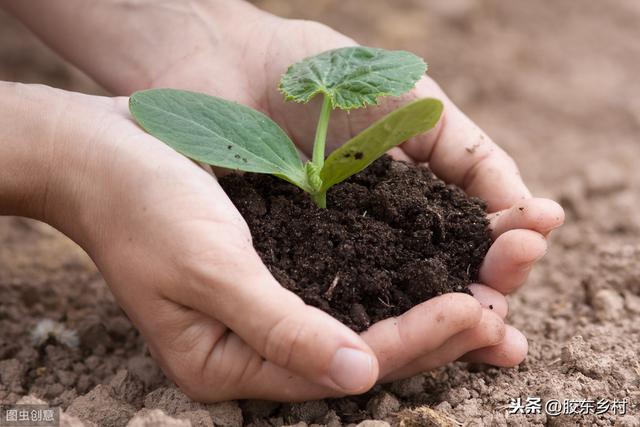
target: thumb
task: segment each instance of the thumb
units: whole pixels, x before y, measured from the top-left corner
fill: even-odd
[[[267,360],[313,382],[347,394],[363,393],[374,385],[378,376],[378,362],[372,350],[359,335],[323,311],[305,304],[299,297],[282,287],[273,277],[251,245],[229,243],[245,240],[221,239],[227,243],[222,251],[214,251],[214,259],[191,259],[189,271],[189,290],[170,297],[178,302],[218,319]]]

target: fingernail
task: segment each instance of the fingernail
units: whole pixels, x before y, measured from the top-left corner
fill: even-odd
[[[357,392],[366,390],[372,385],[373,381],[372,379],[374,364],[373,358],[368,354],[364,352],[350,348],[340,348],[335,354],[330,367],[329,374],[330,378],[340,387],[347,392]]]

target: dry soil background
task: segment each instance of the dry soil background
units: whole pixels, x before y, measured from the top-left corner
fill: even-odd
[[[332,401],[293,405],[247,402],[198,405],[170,386],[146,354],[141,339],[114,303],[105,284],[81,250],[47,226],[18,218],[0,218],[0,402],[12,403],[30,394],[66,409],[68,423],[92,425],[125,425],[140,410],[132,425],[160,425],[160,409],[177,419],[168,425],[237,425],[267,426],[298,423],[338,425],[379,418],[400,425],[640,425],[640,213],[640,34],[640,3],[636,0],[584,0],[508,1],[488,0],[406,1],[340,0],[304,1],[263,0],[256,3],[279,14],[321,20],[370,45],[413,50],[428,59],[433,75],[463,109],[514,156],[535,193],[561,200],[568,214],[566,226],[554,235],[552,248],[523,290],[510,298],[510,321],[525,332],[530,341],[530,355],[519,368],[504,370],[459,364],[440,369],[373,393],[357,402]],[[52,54],[9,17],[0,15],[0,80],[40,82],[74,90],[102,93],[93,83]],[[551,399],[629,399],[628,416],[580,416],[508,415],[505,407],[512,397]],[[61,339],[74,339],[62,329],[76,330],[80,345],[75,350],[51,340],[36,346],[28,336],[40,319],[52,319]]]

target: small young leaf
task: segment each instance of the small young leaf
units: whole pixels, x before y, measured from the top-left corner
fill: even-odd
[[[187,157],[215,166],[251,172],[274,174],[305,189],[305,172],[295,147],[291,140],[279,126],[265,115],[248,107],[219,98],[203,94],[173,89],[153,89],[134,93],[129,100],[130,112],[143,129]]]
[[[410,103],[392,112],[369,127],[334,151],[325,161],[324,166],[320,173],[323,183],[322,192],[362,170],[389,150],[410,138],[432,129],[440,119],[443,108],[441,101],[431,98],[425,98]]]
[[[331,50],[303,60],[291,66],[281,80],[279,88],[287,100],[305,103],[319,93],[324,93],[330,100],[332,108],[339,108],[345,110],[362,107],[368,104],[376,104],[379,96],[398,96],[410,90],[425,73],[427,65],[421,58],[409,52],[395,51],[357,46]]]

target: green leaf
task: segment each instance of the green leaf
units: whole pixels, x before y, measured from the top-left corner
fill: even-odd
[[[281,80],[279,88],[287,100],[306,103],[319,93],[324,93],[330,100],[332,108],[339,108],[345,110],[362,107],[368,104],[376,104],[379,96],[398,96],[412,89],[417,81],[424,75],[427,65],[421,58],[409,52],[403,51],[393,51],[359,46],[331,50],[303,60],[291,66]]]
[[[323,181],[322,192],[362,170],[389,150],[410,138],[432,129],[439,122],[443,109],[443,104],[439,100],[431,98],[424,98],[410,103],[392,112],[369,127],[334,151],[325,161],[324,166],[319,175]]]
[[[280,127],[265,115],[248,107],[219,98],[199,93],[170,89],[153,89],[134,93],[129,100],[130,111],[142,128],[180,153],[192,159],[216,166],[244,171],[274,174],[305,189],[305,172],[298,154],[292,141]]]

